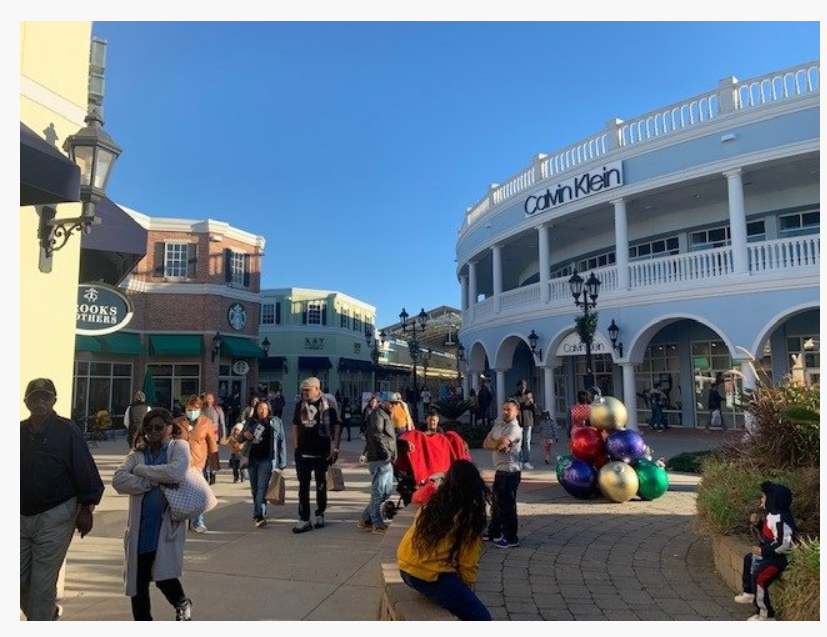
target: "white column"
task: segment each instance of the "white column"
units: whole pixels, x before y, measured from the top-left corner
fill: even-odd
[[[628,228],[626,206],[625,200],[621,198],[612,202],[614,209],[615,234],[617,278],[619,291],[624,291],[629,289],[629,257],[628,234]]]
[[[491,247],[492,253],[492,267],[493,289],[493,294],[495,298],[495,311],[498,313],[501,307],[502,281],[502,245],[495,245]]]
[[[539,280],[541,288],[541,302],[547,303],[550,299],[550,288],[549,284],[550,278],[550,259],[549,236],[549,228],[545,225],[541,225],[537,227],[538,235],[539,267]]]
[[[748,360],[743,360],[740,367],[742,376],[742,392],[745,397],[748,392],[755,391],[756,387],[756,382],[755,371],[752,362]],[[747,432],[752,433],[755,426],[755,419],[753,415],[745,411],[744,413],[745,423],[745,428]],[[743,400],[742,404],[747,401]]]
[[[496,395],[497,403],[494,414],[499,415],[502,406],[506,399],[505,376],[505,371],[496,370]]]
[[[462,274],[461,273],[460,277],[461,293],[461,309],[463,312],[468,309],[469,305],[468,300],[468,275]]]
[[[470,319],[473,323],[474,317],[474,307],[476,303],[478,294],[477,291],[477,261],[468,261],[468,304]]]
[[[556,395],[555,397],[554,388],[553,367],[545,367],[544,370],[543,384],[544,388],[544,403],[543,407],[547,410],[552,417],[555,417]]]
[[[480,376],[478,372],[469,372],[468,373],[471,377],[471,387],[478,393],[481,385],[480,380]]]
[[[470,394],[469,390],[471,387],[471,380],[470,376],[472,375],[470,371],[466,369],[466,372],[462,378],[463,397],[467,398]]]
[[[635,431],[639,431],[636,405],[637,399],[635,388],[635,380],[634,363],[627,362],[625,363],[620,363],[622,369],[623,381],[623,401],[627,410],[628,418],[626,428]]]
[[[748,275],[748,258],[747,233],[742,174],[741,168],[723,173],[727,179],[731,241],[734,273]]]

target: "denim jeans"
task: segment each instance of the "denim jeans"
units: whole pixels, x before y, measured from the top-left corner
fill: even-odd
[[[461,579],[457,573],[441,573],[435,582],[426,581],[413,576],[404,571],[400,571],[401,577],[406,584],[454,614],[461,620],[468,621],[491,621],[492,619],[489,611],[470,588]]]
[[[250,459],[247,469],[249,474],[251,491],[253,499],[253,515],[256,517],[264,517],[266,514],[266,509],[265,498],[272,470],[272,461],[268,459]]]
[[[651,426],[655,429],[661,429],[665,428],[663,413],[663,408],[659,405],[652,405],[652,413]]]
[[[521,427],[522,438],[520,456],[520,461],[524,463],[530,463],[530,450],[532,434],[532,427]]]
[[[491,538],[498,538],[501,534],[510,542],[518,542],[518,537],[517,533],[518,529],[517,506],[516,502],[517,490],[521,480],[521,472],[496,471],[493,485],[492,504],[492,515],[488,530]]]
[[[364,510],[362,514],[362,519],[366,522],[370,521],[375,527],[379,527],[384,526],[383,518],[381,509],[384,501],[388,499],[393,491],[393,476],[392,463],[388,461],[371,461],[367,463],[372,478],[370,502]]]

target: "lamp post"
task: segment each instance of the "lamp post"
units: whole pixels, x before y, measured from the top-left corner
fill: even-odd
[[[457,343],[457,353],[456,357],[457,367],[457,383],[460,384],[462,380],[462,376],[460,367],[461,363],[466,362],[465,351],[465,347],[461,343]]]
[[[590,309],[596,308],[596,299],[598,298],[601,282],[592,272],[586,282],[575,270],[569,281],[571,292],[575,300],[576,307],[582,307],[584,314],[580,324],[582,328],[578,330],[578,334],[586,347],[586,364],[585,387],[589,388],[595,386],[591,348],[595,331],[590,318]]]
[[[368,329],[365,333],[365,340],[368,347],[373,349],[370,354],[374,367],[379,364],[378,363],[380,356],[379,343],[373,333]],[[382,345],[386,342],[388,334],[383,330],[379,333],[379,339]],[[374,368],[374,391],[378,391],[376,380],[375,377],[376,371]]]
[[[407,334],[410,328],[411,334],[411,338],[407,339],[409,352],[413,366],[413,378],[415,398],[413,407],[415,424],[419,423],[418,414],[418,409],[419,391],[417,377],[417,363],[419,359],[420,351],[420,345],[417,336],[417,328],[420,334],[421,334],[427,324],[428,316],[422,308],[416,319],[408,323],[409,316],[404,307],[399,315],[403,333]]]

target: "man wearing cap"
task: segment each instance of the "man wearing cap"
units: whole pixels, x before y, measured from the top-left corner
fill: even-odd
[[[134,393],[134,401],[127,409],[124,415],[124,426],[127,432],[127,441],[130,449],[133,447],[135,434],[142,423],[144,417],[150,408],[146,401],[145,393],[141,390]]]
[[[59,610],[55,602],[58,576],[76,528],[84,538],[93,528],[93,509],[101,500],[104,487],[97,468],[79,428],[74,423],[55,414],[56,392],[54,384],[50,379],[38,378],[28,384],[23,398],[31,416],[21,422],[20,489],[20,548],[21,554],[20,607],[29,621],[58,619]]]
[[[522,469],[527,470],[532,470],[533,466],[530,462],[530,457],[531,435],[534,424],[535,416],[535,402],[532,392],[528,390],[526,381],[521,379],[517,383],[517,393],[512,397],[519,406],[519,424],[522,430],[522,439],[520,455],[520,460],[522,463]]]
[[[310,486],[311,474],[315,477],[316,495],[315,528],[323,528],[325,524],[324,515],[327,503],[327,490],[326,475],[328,467],[338,459],[341,430],[341,425],[337,409],[321,391],[320,380],[314,377],[310,377],[303,380],[300,387],[300,399],[294,411],[293,428],[296,467],[299,484],[299,524],[293,528],[293,533],[302,533],[312,530],[315,526],[310,521]]]

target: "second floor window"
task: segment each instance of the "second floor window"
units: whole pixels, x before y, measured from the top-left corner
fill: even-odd
[[[245,277],[245,254],[233,251],[231,261],[231,283],[239,285],[244,285]]]
[[[342,309],[340,315],[340,327],[346,329],[350,329],[350,313],[348,309]]]
[[[354,312],[353,328],[355,331],[362,332],[362,323],[361,312],[358,310]]]
[[[230,249],[224,249],[224,281],[233,285],[248,287],[250,286],[251,262],[251,255],[250,255]]]
[[[655,258],[670,255],[674,255],[679,253],[678,237],[670,237],[668,238],[631,246],[629,250],[629,256],[630,260],[635,260],[649,258]]]
[[[275,324],[275,305],[272,303],[263,303],[261,306],[261,325],[270,325]]]
[[[606,267],[615,263],[615,252],[611,251],[603,254],[594,256],[580,261],[577,265],[578,271],[583,272],[590,271],[602,267]]]
[[[322,325],[323,303],[316,301],[310,301],[307,305],[307,324],[316,325]]]
[[[155,243],[154,253],[155,257],[153,276],[161,278],[195,278],[198,249],[197,243],[177,241],[166,242],[162,241]]]
[[[801,234],[818,233],[820,226],[820,211],[810,211],[806,212],[783,215],[779,217],[779,234],[782,236],[793,236]]]

